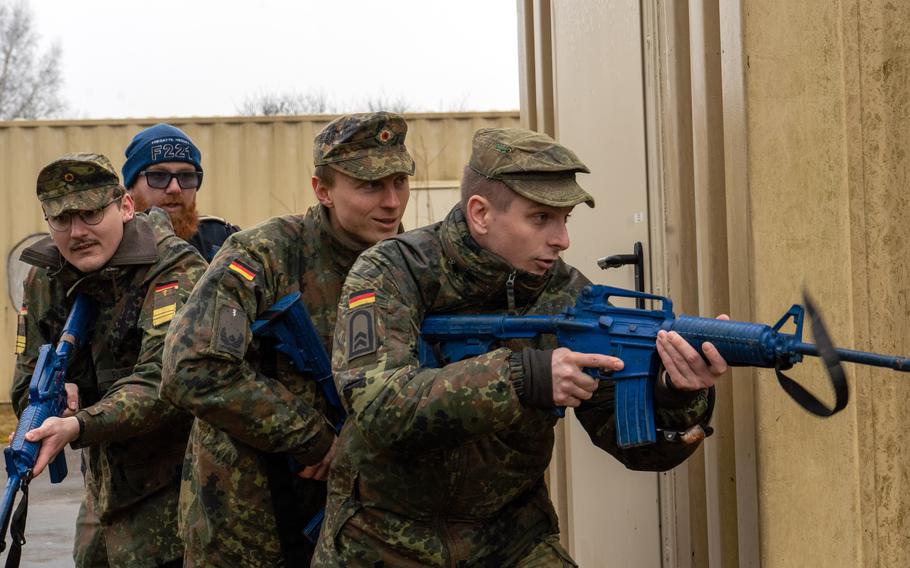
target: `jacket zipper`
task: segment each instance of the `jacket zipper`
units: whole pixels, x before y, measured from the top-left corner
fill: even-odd
[[[506,288],[508,309],[508,313],[511,315],[516,315],[515,294],[514,285],[517,274],[517,271],[513,270],[509,275],[506,282]]]

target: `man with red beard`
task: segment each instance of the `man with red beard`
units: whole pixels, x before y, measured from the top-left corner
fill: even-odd
[[[189,137],[180,129],[168,124],[161,123],[143,130],[135,136],[125,151],[126,161],[122,169],[124,183],[134,200],[138,212],[154,206],[164,209],[169,214],[176,235],[192,244],[209,263],[228,236],[240,228],[214,216],[199,216],[196,207],[196,194],[202,183],[201,153]]]

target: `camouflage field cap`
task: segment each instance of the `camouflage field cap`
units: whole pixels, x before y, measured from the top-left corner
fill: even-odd
[[[591,173],[588,169],[571,150],[561,145],[547,135],[521,128],[485,128],[475,132],[469,167],[479,174],[502,182],[515,192],[535,202],[557,207],[573,206],[583,202],[594,208],[594,198],[578,185],[575,179],[576,172]]]
[[[397,173],[413,175],[415,171],[415,163],[405,146],[407,124],[400,115],[387,112],[373,112],[346,115],[332,121],[318,134],[314,142],[314,162],[316,166],[327,165],[355,178],[372,181]]]
[[[92,210],[99,209],[125,193],[116,171],[108,158],[100,154],[86,153],[64,155],[43,168],[37,177],[37,195],[47,216],[57,216],[65,211],[78,210]]]

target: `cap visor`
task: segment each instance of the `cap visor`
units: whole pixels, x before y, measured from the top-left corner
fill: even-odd
[[[59,215],[67,211],[88,211],[98,209],[111,202],[114,198],[116,191],[120,188],[119,184],[88,189],[78,192],[71,193],[60,197],[48,200],[42,202],[42,206],[46,215],[50,217]]]
[[[373,181],[395,174],[401,173],[409,175],[413,175],[415,171],[415,162],[406,151],[377,155],[370,155],[348,160],[329,163],[330,166],[352,177],[359,179]]]
[[[578,185],[574,177],[561,177],[550,180],[527,180],[505,179],[500,180],[518,194],[538,203],[555,207],[570,207],[585,202],[590,207],[594,207],[594,198]]]

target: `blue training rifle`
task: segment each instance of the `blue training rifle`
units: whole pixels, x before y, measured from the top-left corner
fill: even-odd
[[[283,297],[263,312],[251,326],[252,334],[257,337],[272,339],[274,348],[288,358],[299,372],[309,374],[317,382],[335,417],[332,423],[337,436],[346,418],[345,413],[335,387],[330,360],[313,325],[308,312],[299,292],[294,292]],[[316,543],[325,512],[323,507],[304,527],[304,534],[310,542]],[[290,459],[292,471],[296,472],[303,468]]]
[[[67,367],[73,350],[87,341],[87,334],[95,315],[95,309],[90,297],[80,293],[75,300],[56,348],[50,344],[40,346],[37,362],[29,386],[29,403],[22,413],[10,445],[4,451],[8,479],[0,506],[0,552],[6,549],[5,535],[9,527],[12,540],[7,566],[18,565],[22,547],[25,543],[24,534],[28,500],[28,487],[42,442],[30,442],[25,439],[25,433],[41,426],[48,418],[60,416],[68,406],[65,388]],[[61,451],[49,465],[51,483],[59,483],[65,479],[67,472],[65,451]],[[12,511],[16,493],[21,490],[24,494],[14,515]]]
[[[712,342],[729,365],[774,368],[782,388],[806,410],[819,416],[830,416],[844,409],[850,396],[840,360],[910,372],[909,359],[834,347],[819,314],[804,294],[805,308],[794,304],[773,327],[763,324],[674,315],[671,299],[665,297],[607,286],[589,285],[582,290],[574,305],[558,315],[505,316],[501,315],[431,315],[423,320],[419,353],[421,365],[437,367],[491,351],[497,341],[533,338],[541,334],[555,334],[558,345],[577,352],[603,354],[621,358],[626,364],[621,371],[604,374],[595,369],[585,369],[590,376],[615,382],[615,403],[618,445],[623,448],[655,443],[657,438],[653,404],[653,382],[662,367],[655,343],[658,331],[676,331],[700,353],[703,342]],[[835,405],[829,408],[782,372],[801,362],[804,355],[821,357],[825,363],[835,394]],[[661,302],[660,309],[615,307],[608,302],[612,296]],[[802,331],[806,311],[809,315],[816,344],[802,342]],[[792,318],[796,333],[783,333],[781,329]]]

